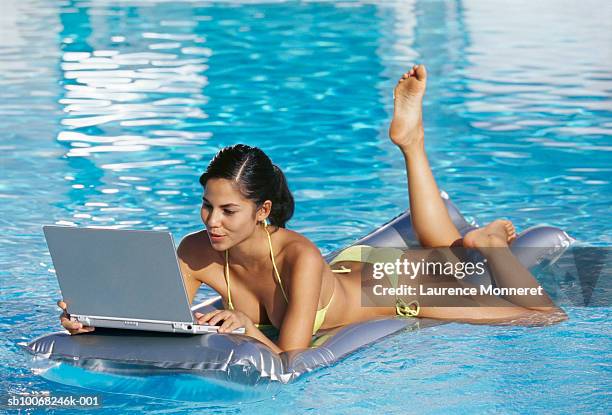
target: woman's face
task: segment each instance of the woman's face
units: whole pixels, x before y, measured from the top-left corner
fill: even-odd
[[[253,233],[257,223],[255,211],[256,207],[255,203],[245,198],[230,180],[217,178],[208,180],[206,184],[201,211],[201,218],[206,227],[213,249],[223,251],[245,240]]]

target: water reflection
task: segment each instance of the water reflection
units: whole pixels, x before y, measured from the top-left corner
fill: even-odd
[[[199,186],[196,181],[207,160],[225,143],[245,142],[262,146],[287,173],[293,189],[303,202],[296,208],[297,228],[312,229],[323,219],[307,207],[310,202],[335,200],[350,207],[335,218],[341,223],[353,224],[356,216],[367,204],[369,189],[381,176],[363,172],[372,160],[365,150],[374,146],[371,138],[377,134],[378,123],[371,121],[385,115],[382,106],[356,111],[355,103],[376,101],[376,89],[359,87],[383,70],[375,65],[376,26],[365,32],[353,32],[352,27],[371,21],[373,5],[354,7],[349,21],[341,4],[310,4],[293,17],[308,24],[296,25],[285,23],[284,12],[290,5],[265,4],[239,8],[178,6],[167,3],[137,4],[132,7],[114,7],[109,4],[74,1],[62,10],[63,31],[60,35],[63,52],[61,63],[64,92],[59,100],[65,114],[57,140],[66,150],[67,162],[75,178],[70,184],[70,197],[79,216],[69,215],[82,224],[91,224],[94,217],[108,218],[108,226],[117,226],[119,218],[85,212],[82,206],[88,202],[104,201],[113,206],[156,206],[173,223],[191,222],[196,227]],[[363,183],[364,187],[341,197],[346,180]],[[143,220],[143,226],[160,226],[158,215]],[[122,212],[122,222],[139,220],[137,213]],[[340,165],[320,156],[324,154],[337,154]],[[166,178],[176,177],[187,178],[178,185]],[[327,171],[325,176],[312,175],[312,171]],[[321,199],[320,193],[325,186],[328,197]],[[127,173],[138,181],[122,179]],[[346,96],[354,102],[347,106]]]

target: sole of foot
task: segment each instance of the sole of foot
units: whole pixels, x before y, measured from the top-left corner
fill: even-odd
[[[499,219],[492,222],[484,227],[476,229],[466,234],[463,239],[463,246],[470,248],[506,247],[516,239],[516,231],[514,226],[510,220]]]
[[[389,135],[393,143],[401,147],[409,147],[415,145],[422,144],[424,136],[424,132],[422,118],[422,101],[426,90],[427,72],[424,65],[415,65],[411,70],[403,74],[396,86],[394,90],[394,112],[393,117],[389,131]]]

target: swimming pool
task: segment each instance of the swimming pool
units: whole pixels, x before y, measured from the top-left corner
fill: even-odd
[[[511,218],[519,230],[541,222],[563,228],[578,240],[596,246],[610,245],[612,94],[611,6],[593,2],[512,2],[512,6],[473,1],[359,2],[282,2],[214,3],[150,1],[13,1],[3,2],[0,55],[1,211],[0,294],[0,394],[34,390],[66,395],[74,389],[33,375],[18,344],[58,328],[56,304],[59,292],[40,226],[50,222],[170,230],[177,239],[200,228],[198,176],[218,147],[238,142],[261,146],[285,171],[298,205],[290,227],[307,235],[325,252],[345,245],[408,207],[402,158],[386,137],[391,108],[391,89],[399,75],[414,61],[428,64],[430,78],[425,105],[426,139],[431,162],[439,184],[470,218],[483,222],[502,216]],[[610,412],[610,308],[569,308],[570,322],[547,328],[499,328],[452,324],[392,337],[270,395],[244,401],[188,403],[104,393],[101,413],[228,412],[287,413],[292,412],[384,413],[407,409],[428,413],[512,412]]]

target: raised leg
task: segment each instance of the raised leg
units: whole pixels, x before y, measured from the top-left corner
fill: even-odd
[[[394,113],[389,132],[392,142],[400,148],[405,159],[407,176],[410,208],[413,227],[420,243],[425,247],[444,247],[449,246],[462,237],[450,218],[434,178],[424,149],[424,131],[422,121],[422,101],[426,86],[427,71],[423,65],[418,65],[402,76],[394,91]]]

